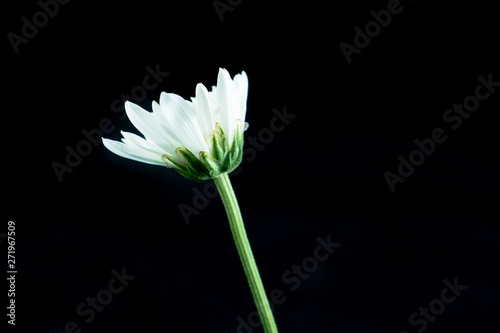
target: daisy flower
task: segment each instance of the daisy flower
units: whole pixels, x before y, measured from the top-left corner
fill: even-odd
[[[210,92],[201,82],[196,87],[196,96],[189,101],[184,99],[177,94],[162,92],[160,96],[159,103],[153,100],[151,113],[128,100],[125,104],[125,109],[128,117],[134,126],[143,134],[144,138],[132,133],[122,131],[122,142],[103,138],[103,145],[112,152],[120,156],[141,162],[156,165],[161,165],[173,168],[186,177],[198,181],[202,181],[217,177],[222,173],[233,171],[241,163],[243,150],[243,133],[249,125],[245,121],[247,96],[248,90],[248,79],[245,72],[235,75],[232,80],[227,70],[220,68],[218,73],[217,84]]]

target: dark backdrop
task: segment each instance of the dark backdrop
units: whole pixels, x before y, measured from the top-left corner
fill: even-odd
[[[120,130],[136,131],[123,114],[122,93],[148,110],[163,90],[190,98],[198,81],[214,86],[219,67],[227,68],[232,75],[244,70],[250,77],[246,137],[258,138],[247,143],[245,158],[237,175],[231,176],[266,290],[275,294],[275,317],[281,332],[497,332],[500,296],[498,200],[499,166],[498,113],[500,82],[497,11],[490,2],[436,4],[431,1],[339,1],[335,2],[245,1],[209,1],[72,2],[58,4],[32,1],[4,4],[4,80],[3,163],[4,217],[0,232],[6,233],[8,220],[16,222],[16,327],[2,323],[11,332],[262,332],[251,312],[255,310],[220,199],[213,196],[213,187],[187,180],[172,170],[123,159],[107,151],[96,137],[103,128],[109,138],[120,139]],[[446,113],[466,100],[475,111],[463,117]],[[484,100],[474,105],[479,76],[494,81],[478,90]],[[286,124],[272,132],[275,114],[287,114]],[[431,133],[440,127],[447,140],[430,144]],[[150,71],[157,71],[157,80],[143,81]],[[9,300],[6,289],[2,293],[3,312]],[[53,166],[67,165],[58,178]],[[92,311],[90,303],[96,296],[100,301]],[[84,156],[66,158],[78,149]],[[6,253],[7,239],[2,238],[1,249]],[[38,14],[44,6],[50,15]],[[411,158],[416,166],[403,165]]]

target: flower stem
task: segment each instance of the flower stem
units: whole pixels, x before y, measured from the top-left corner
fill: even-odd
[[[242,217],[237,200],[227,173],[223,173],[220,177],[213,179],[217,187],[226,210],[233,237],[252,293],[265,333],[277,333],[278,331],[260,276],[250,245],[245,229]]]

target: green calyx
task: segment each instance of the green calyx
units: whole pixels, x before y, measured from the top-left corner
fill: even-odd
[[[217,178],[223,173],[229,173],[238,167],[242,160],[243,152],[243,132],[238,123],[235,135],[229,145],[227,138],[219,124],[215,125],[217,129],[210,134],[209,143],[210,152],[201,151],[198,158],[184,146],[177,148],[175,157],[167,154],[163,155],[162,158],[167,165],[175,169],[186,178],[200,182],[212,179]]]

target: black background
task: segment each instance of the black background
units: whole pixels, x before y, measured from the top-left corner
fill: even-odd
[[[178,208],[181,203],[192,206],[195,193],[206,188],[170,170],[120,158],[98,144],[60,183],[51,165],[55,161],[65,163],[67,145],[74,148],[85,138],[81,131],[97,129],[102,118],[109,118],[115,127],[106,137],[120,139],[120,130],[135,131],[129,121],[111,109],[112,102],[142,83],[148,65],[170,74],[138,104],[147,109],[163,90],[190,98],[198,81],[214,86],[219,66],[234,74],[245,70],[249,78],[247,138],[270,126],[274,108],[297,115],[252,161],[243,161],[240,174],[231,177],[243,213],[252,247],[267,291],[282,289],[287,300],[274,310],[280,332],[415,332],[423,326],[411,326],[408,317],[441,295],[444,279],[456,279],[468,288],[426,327],[426,332],[498,332],[500,325],[498,190],[499,183],[498,90],[454,131],[441,118],[446,110],[474,93],[480,75],[500,82],[497,9],[487,1],[440,4],[430,1],[402,1],[403,10],[348,63],[338,45],[342,42],[353,43],[355,25],[362,28],[373,19],[369,12],[387,8],[387,1],[289,2],[243,1],[219,17],[211,1],[72,2],[60,6],[59,12],[15,53],[6,35],[10,32],[20,34],[23,15],[30,19],[40,8],[36,1],[4,4],[4,119],[3,123],[4,221],[0,232],[6,232],[9,219],[16,222],[16,327],[6,325],[9,332],[63,332],[67,322],[76,321],[83,332],[237,332],[239,316],[246,319],[255,309],[219,198],[214,198],[186,223]],[[415,148],[414,139],[426,139],[437,126],[445,129],[448,139],[392,193],[383,175],[387,171],[397,173],[399,154],[407,157]],[[135,277],[88,325],[75,311],[78,305],[108,286],[112,269],[122,270]],[[293,291],[281,276],[313,254],[318,237],[327,238],[342,245]],[[3,309],[7,304],[6,291],[2,291]],[[238,332],[262,332],[261,327]]]

